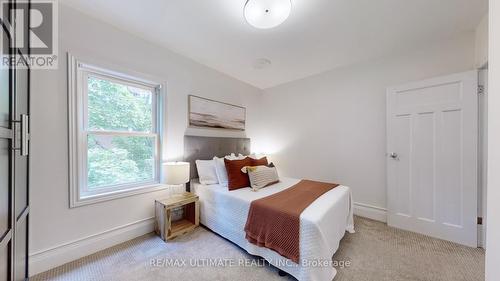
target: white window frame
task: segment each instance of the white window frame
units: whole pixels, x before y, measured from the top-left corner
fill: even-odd
[[[167,187],[160,182],[161,174],[161,157],[162,99],[162,88],[161,84],[99,67],[85,63],[68,53],[69,128],[69,149],[70,155],[69,160],[70,170],[70,208],[82,206],[138,194],[160,190]],[[88,138],[90,134],[95,135],[118,136],[153,137],[155,144],[155,166],[153,179],[139,182],[120,184],[89,190],[87,184],[88,173],[87,168]],[[91,130],[87,128],[88,121],[87,80],[89,76],[104,79],[113,82],[149,90],[153,93],[153,108],[152,112],[153,128],[152,132],[134,132],[103,130]]]

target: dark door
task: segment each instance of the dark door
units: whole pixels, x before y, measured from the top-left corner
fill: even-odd
[[[28,179],[29,169],[29,95],[30,91],[29,84],[30,71],[26,64],[21,65],[14,67],[0,67],[0,281],[24,280],[28,279],[28,230],[29,208],[29,184]],[[21,51],[10,43],[15,41],[15,34],[11,33],[14,21],[11,17],[15,13],[5,13],[5,5],[2,17],[2,50],[2,56],[16,57],[16,62],[28,55],[26,45]],[[10,8],[15,8],[15,1],[11,1]],[[23,34],[29,34],[27,29]]]
[[[15,132],[17,147],[13,152],[14,160],[14,217],[15,221],[14,258],[14,280],[24,280],[28,277],[27,273],[28,255],[28,222],[30,209],[29,204],[28,182],[29,140],[29,76],[30,74],[29,69],[23,67],[15,70],[15,118],[17,126]],[[25,55],[18,51],[19,61]]]
[[[12,210],[13,206],[13,158],[11,149],[14,137],[11,119],[12,119],[14,97],[13,89],[14,73],[12,69],[2,67],[0,70],[0,281],[11,280],[12,265],[13,233],[13,214]],[[2,27],[2,41],[11,43],[10,34]],[[8,51],[2,49],[2,56],[9,56]]]

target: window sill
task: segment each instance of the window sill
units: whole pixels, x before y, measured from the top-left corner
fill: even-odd
[[[70,204],[70,208],[75,208],[84,206],[113,200],[142,194],[147,193],[168,189],[169,187],[168,185],[160,184],[150,184],[152,185],[147,185],[134,188],[135,189],[113,191],[108,193],[96,195],[81,197],[77,193],[75,197],[71,197]]]

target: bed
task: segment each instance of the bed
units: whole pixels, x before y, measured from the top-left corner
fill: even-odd
[[[204,185],[199,183],[196,178],[196,170],[192,171],[192,180],[190,184],[191,191],[198,195],[200,200],[200,223],[216,233],[234,243],[245,250],[250,254],[262,257],[275,267],[286,272],[301,281],[316,280],[333,280],[337,270],[331,264],[332,258],[346,232],[354,232],[352,197],[350,188],[341,185],[325,193],[304,210],[300,216],[300,252],[301,262],[298,264],[267,248],[254,245],[246,240],[244,229],[251,202],[286,189],[298,183],[299,179],[285,178],[281,177],[279,183],[267,187],[255,193],[249,188],[244,188],[232,191],[221,185]],[[190,163],[194,159],[210,159],[214,156],[223,155],[232,151],[236,153],[249,153],[249,139],[230,139],[191,137],[186,137],[185,142],[187,159]]]

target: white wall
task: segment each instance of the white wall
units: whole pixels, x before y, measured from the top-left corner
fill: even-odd
[[[59,69],[54,71],[33,71],[31,80],[32,96],[31,104],[32,120],[31,191],[31,229],[30,236],[31,275],[65,262],[138,235],[151,231],[154,199],[164,196],[165,192],[150,193],[73,209],[69,209],[68,164],[68,132],[66,52],[70,52],[79,57],[86,58],[103,66],[133,74],[142,73],[144,77],[153,79],[166,85],[167,98],[165,124],[166,122],[164,160],[172,160],[181,158],[183,153],[183,139],[187,125],[187,94],[195,94],[247,107],[247,136],[252,137],[255,131],[257,110],[256,103],[261,94],[259,90],[131,35],[99,21],[88,17],[77,11],[64,5],[60,5],[60,39]],[[189,130],[189,133],[213,135],[215,131],[197,130]]]
[[[476,68],[480,68],[484,66],[488,61],[488,15],[485,15],[477,27],[476,31],[475,46],[476,44],[475,53],[475,64]]]
[[[499,202],[500,198],[500,124],[500,80],[498,79],[500,76],[500,2],[497,0],[491,0],[489,4],[490,13],[489,26],[490,27],[489,34],[490,38],[489,47],[489,95],[488,99],[489,105],[488,112],[490,121],[488,125],[488,170],[487,205],[488,211],[486,264],[486,281],[495,281],[499,279],[500,273],[500,239],[500,206]]]
[[[389,86],[474,69],[475,35],[467,33],[462,37],[417,49],[410,52],[338,69],[266,90],[263,96],[263,110],[266,114],[265,121],[258,131],[253,147],[260,152],[272,154],[272,160],[276,162],[280,174],[296,177],[338,182],[352,187],[355,202],[362,203],[357,205],[357,212],[384,221],[384,210],[386,206],[386,88]]]

